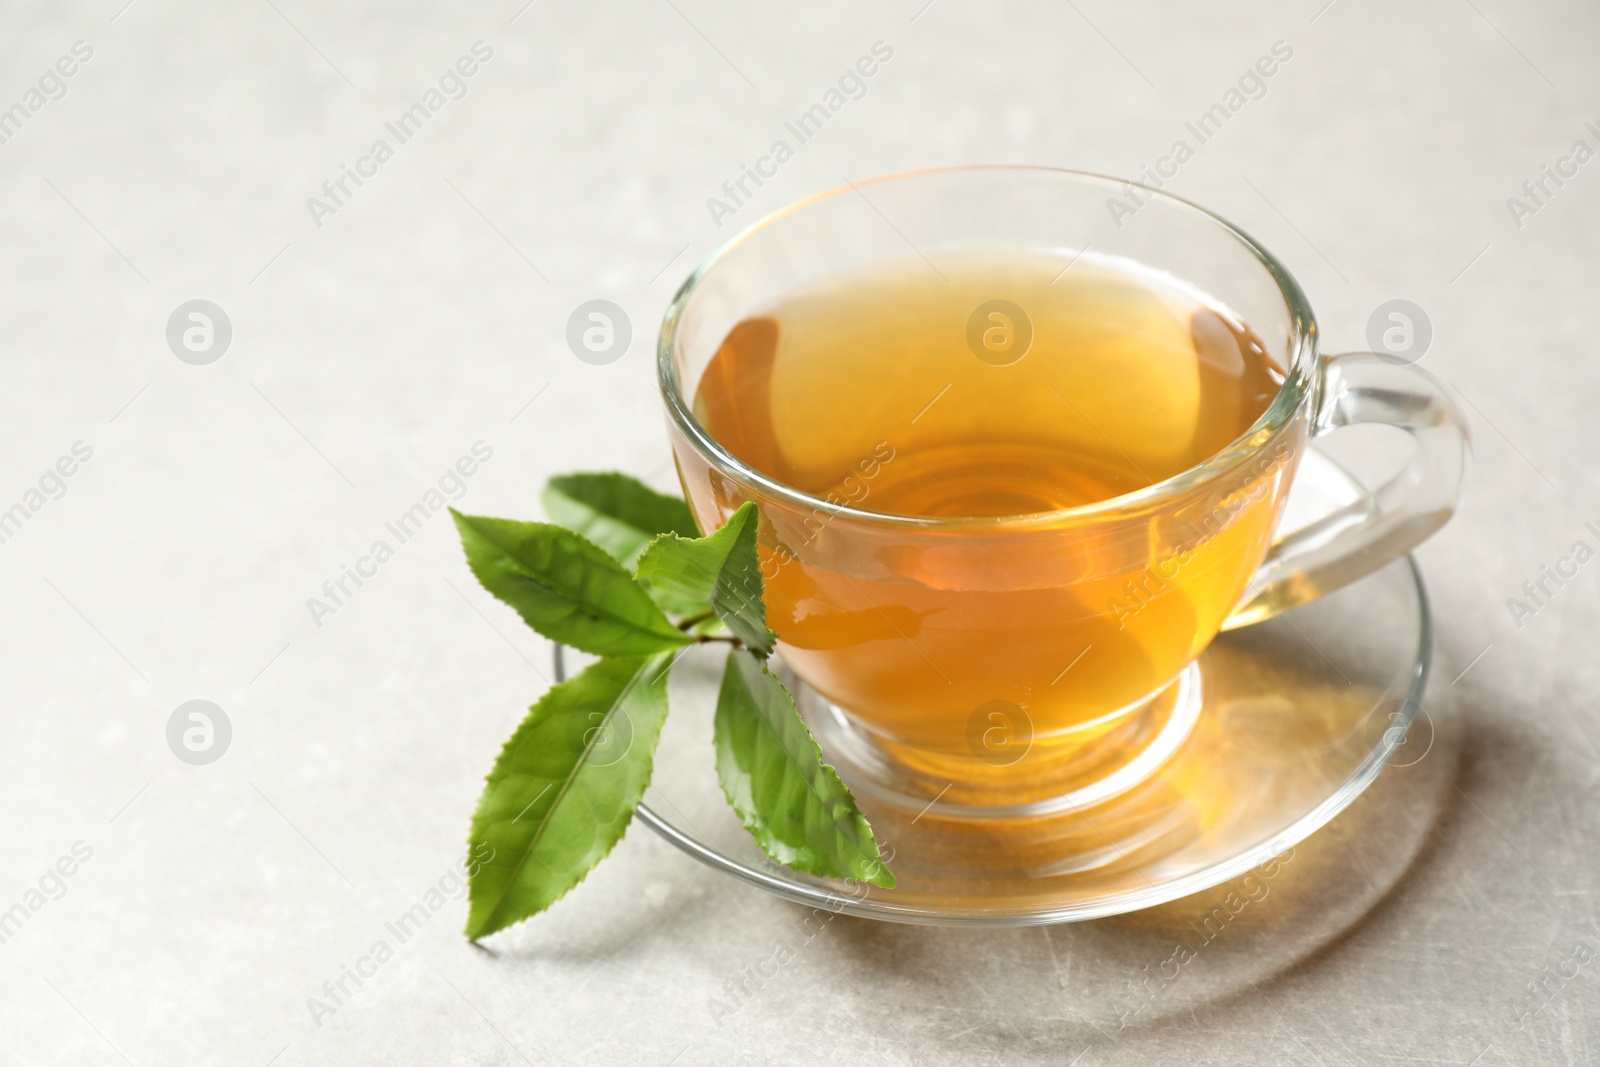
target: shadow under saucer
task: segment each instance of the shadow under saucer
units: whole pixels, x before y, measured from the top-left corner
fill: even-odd
[[[901,987],[897,1000],[902,1025],[918,1027],[943,1046],[959,1048],[969,1032],[974,1050],[991,1049],[995,1033],[1008,1032],[1020,1045],[1061,1045],[1064,1060],[1091,1044],[1241,995],[1254,996],[1260,986],[1346,937],[1379,909],[1423,859],[1451,798],[1459,762],[1457,717],[1442,700],[1428,707],[1428,747],[1402,754],[1337,820],[1276,857],[1217,886],[1162,905],[1124,915],[1035,929],[1003,928],[910,929],[901,925],[847,920],[849,937],[836,930],[828,945],[868,982]]]

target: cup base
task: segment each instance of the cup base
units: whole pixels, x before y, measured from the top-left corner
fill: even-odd
[[[1126,792],[1151,777],[1178,752],[1193,731],[1204,704],[1205,681],[1199,661],[1187,666],[1174,681],[1153,696],[1103,718],[1094,730],[1066,738],[1040,739],[992,752],[981,750],[969,757],[935,753],[891,742],[860,726],[852,716],[787,670],[780,671],[794,695],[798,709],[830,761],[855,792],[879,803],[939,819],[978,820],[1031,819],[1089,808]]]

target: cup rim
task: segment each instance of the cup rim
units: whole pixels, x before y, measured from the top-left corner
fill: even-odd
[[[988,530],[1036,526],[1066,519],[1089,518],[1122,511],[1177,495],[1213,480],[1253,458],[1290,421],[1309,391],[1318,330],[1309,301],[1289,270],[1260,243],[1241,228],[1196,202],[1142,184],[1087,171],[1031,165],[984,164],[921,168],[850,182],[792,203],[757,220],[728,239],[697,266],[680,287],[664,315],[657,346],[658,383],[671,419],[687,439],[717,468],[790,503],[837,518],[880,524],[923,528]],[[1061,177],[1097,183],[1118,191],[1126,185],[1203,215],[1246,248],[1273,278],[1290,314],[1290,358],[1283,383],[1262,415],[1228,445],[1183,471],[1131,492],[1072,507],[1006,516],[914,516],[875,511],[829,501],[769,476],[734,456],[699,423],[682,393],[674,365],[679,322],[700,281],[730,253],[779,222],[825,200],[859,192],[860,187],[940,175],[988,171]]]

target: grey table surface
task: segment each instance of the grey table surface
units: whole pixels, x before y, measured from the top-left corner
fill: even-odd
[[[1573,146],[1600,147],[1600,13],[1591,4],[1486,0],[978,4],[957,0],[754,7],[711,0],[351,4],[101,1],[4,6],[0,39],[0,142],[0,509],[23,503],[27,520],[0,545],[0,909],[24,908],[0,945],[0,1064],[1313,1063],[1600,1064],[1600,965],[1577,959],[1600,947],[1596,568],[1584,565],[1528,615],[1508,605],[1600,521],[1595,439],[1600,167]],[[477,952],[458,935],[465,907],[453,898],[330,1015],[307,1007],[456,863],[482,773],[548,675],[548,648],[470,581],[447,519],[434,517],[329,615],[306,606],[480,440],[493,455],[464,486],[470,509],[532,517],[543,478],[566,469],[619,468],[670,486],[649,341],[670,293],[738,225],[844,180],[945,162],[1024,162],[1135,176],[1280,40],[1294,53],[1170,185],[1237,221],[1278,251],[1313,296],[1330,350],[1362,347],[1373,309],[1398,297],[1424,308],[1434,336],[1422,364],[1449,383],[1475,427],[1477,464],[1464,510],[1420,553],[1441,623],[1430,707],[1449,710],[1455,756],[1390,771],[1161,1001],[1131,1012],[1129,987],[1165,954],[1182,909],[1056,928],[929,930],[839,918],[729,1019],[708,1009],[798,911],[706,869],[638,826],[575,894]],[[733,217],[714,220],[706,202],[880,40],[893,59]],[[632,318],[633,346],[610,366],[579,363],[563,341],[572,308],[603,297]],[[168,749],[168,718],[193,698],[224,708],[233,733],[221,760],[189,766]],[[222,307],[233,331],[220,360],[191,366],[168,348],[168,317],[194,298]],[[385,130],[478,43],[481,62],[404,143]],[[370,175],[333,201],[322,186],[358,164]],[[380,138],[393,158],[360,164]]]

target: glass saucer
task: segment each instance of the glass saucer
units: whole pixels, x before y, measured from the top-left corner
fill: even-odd
[[[840,759],[838,770],[870,820],[899,883],[895,890],[856,886],[793,872],[766,859],[729,810],[716,779],[710,729],[722,657],[698,648],[684,657],[673,677],[672,706],[639,819],[676,846],[708,865],[797,904],[890,922],[955,925],[1059,923],[1115,915],[1161,904],[1226,882],[1288,850],[1341,812],[1370,785],[1404,743],[1427,682],[1432,650],[1431,620],[1423,580],[1414,560],[1407,557],[1352,585],[1281,617],[1221,635],[1198,660],[1190,682],[1199,701],[1193,728],[1133,785],[1070,808],[1027,817],[984,820],[943,817],[937,801],[921,813],[883,800]],[[1332,460],[1313,449],[1301,465],[1283,527],[1290,531],[1359,497],[1358,483]],[[827,738],[826,705],[800,686],[796,700],[819,737]]]

